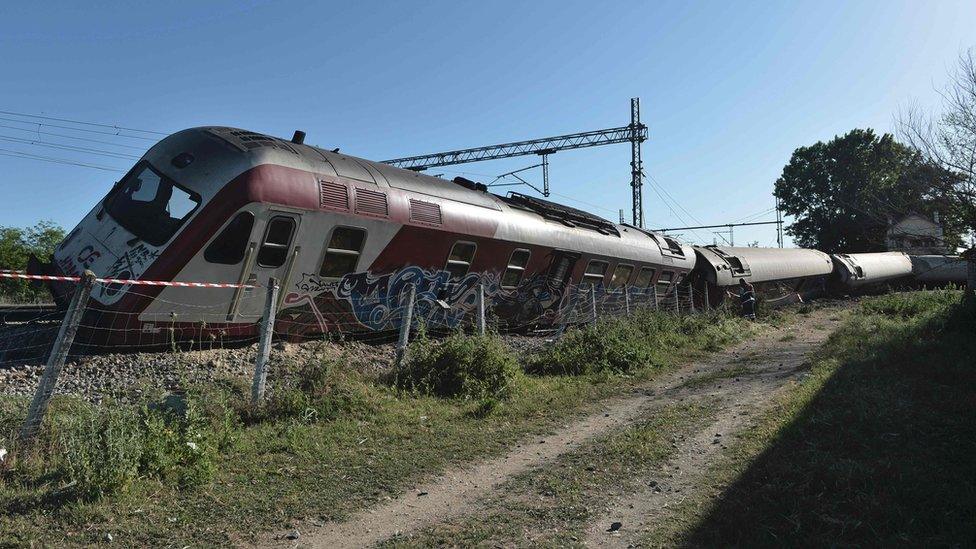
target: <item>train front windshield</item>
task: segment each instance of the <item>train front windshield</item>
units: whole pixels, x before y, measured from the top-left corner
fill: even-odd
[[[106,202],[106,210],[119,224],[139,238],[155,246],[162,245],[171,238],[199,205],[201,200],[199,195],[181,187],[169,178],[159,173],[144,161],[138,165],[126,175],[109,196]]]

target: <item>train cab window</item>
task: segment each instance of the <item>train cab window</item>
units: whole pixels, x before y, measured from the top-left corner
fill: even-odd
[[[333,232],[328,244],[319,273],[320,276],[330,278],[340,278],[347,274],[355,272],[358,264],[366,236],[366,230],[347,227],[336,227]]]
[[[618,264],[615,268],[611,277],[609,287],[612,288],[617,288],[625,286],[629,280],[634,270],[634,266],[630,265]]]
[[[607,261],[591,260],[587,266],[583,276],[583,282],[588,283],[593,285],[597,285],[602,283],[608,268],[609,264]]]
[[[249,212],[240,212],[211,243],[204,252],[204,259],[210,263],[233,265],[237,264],[244,258],[254,221],[254,215]]]
[[[148,163],[142,162],[130,171],[116,186],[106,200],[105,209],[120,225],[137,237],[155,246],[160,246],[170,239],[197,208],[201,202],[200,196],[183,188],[167,177],[154,170]]]
[[[257,257],[257,262],[260,267],[277,268],[284,264],[287,258],[288,251],[295,228],[295,221],[292,217],[284,216],[276,216],[269,221],[265,236]]]
[[[662,291],[667,290],[671,283],[674,278],[674,273],[670,271],[663,271],[660,275],[656,283],[658,291]]]
[[[501,280],[501,286],[504,288],[515,288],[520,283],[531,254],[529,250],[523,249],[516,249],[513,252]]]
[[[634,287],[641,288],[649,288],[657,270],[651,267],[643,267],[639,272],[634,283]]]
[[[452,281],[456,281],[462,278],[468,273],[476,251],[476,244],[469,242],[465,242],[459,241],[454,244],[451,251],[446,264],[445,269],[450,273]]]

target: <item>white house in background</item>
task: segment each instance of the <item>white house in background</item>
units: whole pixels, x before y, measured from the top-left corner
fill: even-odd
[[[935,255],[947,253],[944,237],[943,229],[937,211],[931,219],[915,213],[909,214],[890,224],[886,236],[886,246],[888,251],[899,251],[913,255]]]

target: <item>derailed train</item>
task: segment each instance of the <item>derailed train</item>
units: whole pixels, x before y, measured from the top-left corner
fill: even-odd
[[[677,286],[697,288],[698,305],[719,303],[727,288],[742,278],[753,282],[787,284],[794,290],[823,286],[829,277],[838,277],[851,286],[913,273],[907,259],[865,253],[832,257],[815,250],[688,246],[673,238],[625,224],[616,224],[576,209],[516,193],[504,197],[489,193],[485,186],[460,178],[450,181],[305,145],[297,135],[290,141],[229,127],[202,127],[177,132],[154,145],[61,242],[49,262],[33,261],[29,270],[36,274],[71,276],[88,269],[103,278],[165,281],[226,282],[259,287],[273,277],[282,282],[276,333],[295,336],[343,331],[385,331],[399,326],[406,287],[415,287],[418,316],[450,326],[470,316],[480,286],[494,314],[512,328],[557,324],[577,299],[581,287],[607,298],[631,292],[667,295]],[[170,338],[175,331],[201,337],[253,336],[263,311],[264,294],[257,288],[206,289],[115,284],[95,287],[86,324],[99,332],[88,339],[108,344],[143,344]],[[71,291],[71,283],[52,283],[52,293],[62,305]]]

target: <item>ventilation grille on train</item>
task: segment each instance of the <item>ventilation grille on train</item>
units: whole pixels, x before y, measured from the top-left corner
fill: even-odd
[[[355,211],[362,214],[382,216],[387,217],[389,212],[386,194],[383,193],[360,188],[356,188],[356,198]]]
[[[320,181],[320,207],[327,208],[349,211],[349,199],[346,186],[339,184],[326,181]]]
[[[441,225],[442,223],[441,207],[437,204],[413,199],[410,199],[410,220],[421,223]]]
[[[249,150],[265,147],[269,147],[290,152],[295,155],[299,155],[298,151],[285,141],[261,134],[244,130],[231,130],[228,133],[240,141],[243,146]]]

